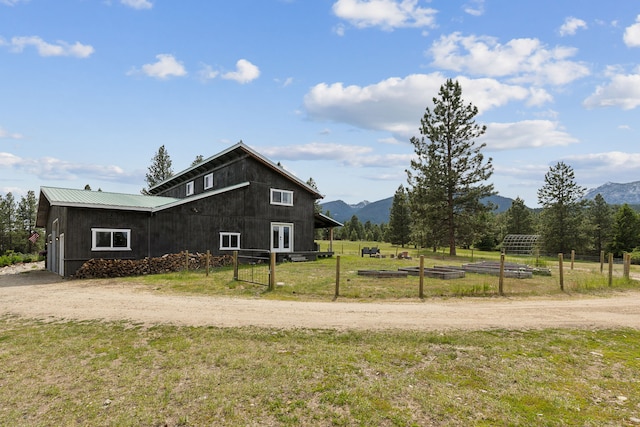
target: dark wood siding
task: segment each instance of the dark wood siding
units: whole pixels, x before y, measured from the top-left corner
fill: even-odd
[[[81,208],[67,208],[67,219],[65,227],[65,276],[71,275],[86,261],[93,258],[116,259],[141,259],[147,256],[149,252],[148,230],[150,217],[149,213],[143,212]],[[130,242],[131,250],[121,251],[92,251],[92,228],[123,229],[131,229]]]

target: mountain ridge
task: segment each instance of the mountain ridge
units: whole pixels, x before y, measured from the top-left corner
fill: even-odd
[[[343,223],[350,220],[353,215],[356,215],[360,221],[364,223],[370,221],[375,224],[388,223],[390,209],[393,202],[393,197],[394,196],[373,202],[362,202],[355,204],[348,204],[341,200],[332,201],[320,204],[323,213],[328,211],[332,218]],[[494,195],[482,200],[485,202],[490,202],[497,206],[495,212],[505,212],[511,205],[513,200],[499,195]]]
[[[389,222],[389,211],[393,201],[394,196],[373,202],[365,201],[355,204],[348,204],[341,200],[332,201],[320,204],[323,212],[329,211],[330,215],[335,219],[343,223],[351,219],[352,215],[356,215],[361,222],[371,221],[373,223],[380,224]],[[598,187],[587,190],[582,199],[589,200],[594,199],[597,194],[601,194],[605,201],[611,205],[620,205],[624,204],[635,205],[640,205],[640,181],[625,183],[618,183],[608,182]],[[499,213],[503,212],[509,209],[514,199],[495,195],[482,200],[489,201],[498,207],[494,212]]]

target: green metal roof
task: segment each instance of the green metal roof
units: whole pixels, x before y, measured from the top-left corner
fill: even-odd
[[[51,205],[116,208],[138,210],[149,210],[181,200],[175,198],[143,195],[116,193],[98,191],[45,187],[41,187],[41,191],[44,195]]]

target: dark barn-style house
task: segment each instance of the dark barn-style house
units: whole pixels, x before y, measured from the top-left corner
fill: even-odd
[[[144,259],[184,251],[205,253],[209,249],[213,255],[228,254],[235,250],[261,250],[278,253],[279,259],[296,254],[303,254],[314,260],[318,249],[314,241],[315,228],[329,228],[343,225],[314,211],[314,203],[323,196],[315,189],[241,142],[181,172],[149,189],[150,196],[46,187],[41,187],[36,226],[46,228],[47,246],[47,268],[63,276],[70,277],[87,261],[94,258],[119,259]]]

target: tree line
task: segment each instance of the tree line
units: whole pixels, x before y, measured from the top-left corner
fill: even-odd
[[[18,253],[27,254],[35,253],[43,249],[44,244],[44,236],[37,238],[33,233],[43,234],[43,230],[36,230],[36,222],[38,202],[34,191],[29,190],[18,202],[10,191],[4,196],[0,195],[0,256],[12,252]]]

